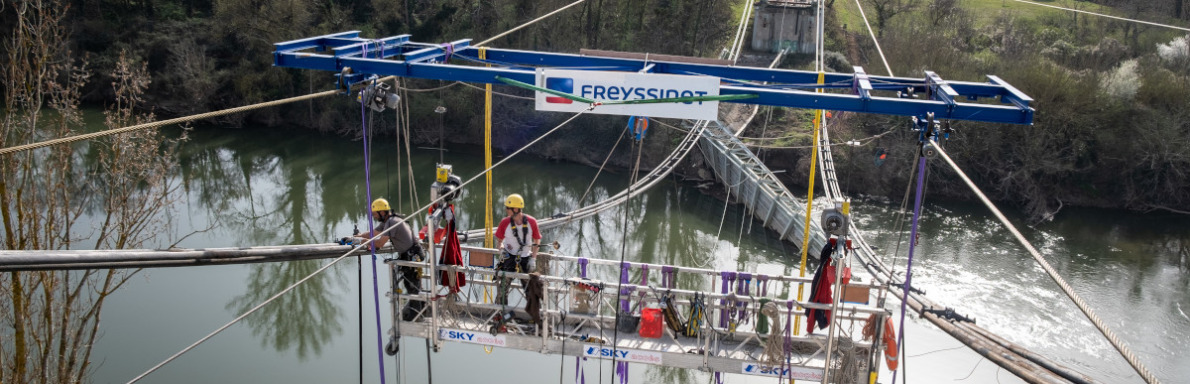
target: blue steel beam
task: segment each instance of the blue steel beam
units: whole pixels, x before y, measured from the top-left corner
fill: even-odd
[[[275,52],[303,50],[326,46],[334,46],[341,45],[337,40],[341,39],[344,40],[357,38],[361,31],[348,31],[335,34],[303,39],[289,41],[275,44]],[[350,44],[346,42],[342,44]]]
[[[403,53],[402,49],[409,40],[410,35],[400,35],[383,39],[362,41],[347,45],[339,46],[334,48],[335,55],[340,56],[355,56],[360,55],[366,52],[368,57],[379,58],[383,52],[384,57],[390,57]]]
[[[355,31],[275,44],[275,66],[340,72],[347,66],[355,73],[493,84],[502,84],[496,77],[503,77],[531,84],[535,83],[535,68],[543,68],[637,72],[646,67],[651,73],[712,76],[722,78],[721,94],[755,94],[757,98],[726,102],[923,117],[932,112],[936,118],[1018,124],[1032,124],[1034,111],[1030,106],[1031,98],[997,77],[988,75],[989,83],[946,81],[930,71],[924,78],[872,76],[857,70],[856,74],[826,73],[823,85],[817,85],[819,73],[815,72],[591,56],[503,49],[486,49],[486,60],[478,60],[480,48],[470,47],[470,39],[449,43],[451,58],[498,65],[494,67],[453,64],[447,60],[447,45],[412,43],[404,35],[385,39],[385,50],[399,51],[404,61],[359,57],[359,51],[345,48],[374,40],[360,39]],[[910,91],[929,95],[930,100],[871,95],[871,91]],[[814,93],[818,88],[846,89],[858,94]],[[969,100],[987,99],[1010,105],[957,102],[960,97]],[[309,52],[318,52],[335,52],[334,55]]]

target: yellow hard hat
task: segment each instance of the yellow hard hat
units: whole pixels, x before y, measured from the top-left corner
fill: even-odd
[[[383,198],[378,198],[372,202],[372,212],[390,211],[391,209],[389,202]]]
[[[525,205],[524,200],[522,196],[518,194],[510,194],[505,200],[505,206],[512,208],[523,209]]]

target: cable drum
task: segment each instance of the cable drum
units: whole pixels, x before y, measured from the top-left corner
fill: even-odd
[[[937,157],[938,151],[936,147],[934,142],[927,142],[922,145],[921,150],[922,156],[932,160]]]
[[[821,215],[820,224],[824,231],[831,235],[842,236],[846,234],[847,230],[851,224],[849,213],[849,202],[842,199],[835,199],[832,207],[824,210]]]

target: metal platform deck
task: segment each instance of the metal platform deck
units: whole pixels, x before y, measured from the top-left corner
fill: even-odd
[[[398,335],[429,339],[436,350],[448,342],[639,363],[698,370],[822,381],[828,362],[826,329],[807,335],[791,329],[790,320],[802,314],[802,308],[829,309],[829,304],[800,303],[795,300],[779,297],[787,284],[810,283],[812,279],[660,265],[540,254],[537,270],[543,285],[539,324],[525,310],[527,300],[520,279],[530,275],[513,273],[498,277],[489,260],[495,250],[463,246],[466,266],[432,266],[423,262],[387,260],[393,282],[399,280],[399,266],[410,266],[465,273],[467,284],[451,296],[426,273],[421,273],[423,292],[408,294],[393,288],[389,294],[394,325],[389,331],[391,344]],[[873,351],[881,347],[859,337],[864,324],[870,315],[887,316],[886,310],[860,303],[842,303],[838,312],[839,352],[831,358],[831,382],[865,382]],[[659,338],[642,337],[636,325],[617,327],[617,311],[638,316],[641,308],[662,308],[663,296],[673,295],[668,301],[686,323],[694,298],[702,297],[701,322],[690,337],[664,326]],[[757,334],[761,302],[771,302],[768,312],[771,332]],[[495,304],[500,279],[511,279],[507,305]],[[876,285],[854,284],[847,287],[867,294],[884,288]],[[718,293],[678,288],[680,278],[681,286],[718,288]],[[426,303],[420,310],[403,311],[410,301]],[[775,353],[766,354],[766,344],[773,336],[777,338],[769,348]],[[424,290],[429,284],[436,284],[434,290]]]

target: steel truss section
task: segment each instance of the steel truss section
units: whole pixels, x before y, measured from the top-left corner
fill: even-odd
[[[943,80],[938,74],[927,71],[922,78],[871,76],[857,66],[853,74],[827,73],[823,85],[818,85],[818,73],[814,72],[674,61],[553,53],[505,49],[486,49],[486,60],[479,60],[479,48],[471,47],[469,39],[440,44],[417,43],[409,40],[409,34],[377,39],[360,38],[357,30],[274,44],[274,65],[279,67],[313,69],[340,73],[344,84],[363,80],[373,75],[403,77],[504,85],[497,76],[534,85],[536,68],[606,71],[640,72],[717,77],[722,81],[720,95],[757,95],[755,98],[725,101],[737,103],[923,117],[932,112],[937,119],[1032,125],[1034,112],[1031,98],[996,76],[989,75],[986,83]],[[846,93],[815,93],[818,88],[837,89]],[[887,96],[875,95],[873,91],[883,91]]]

